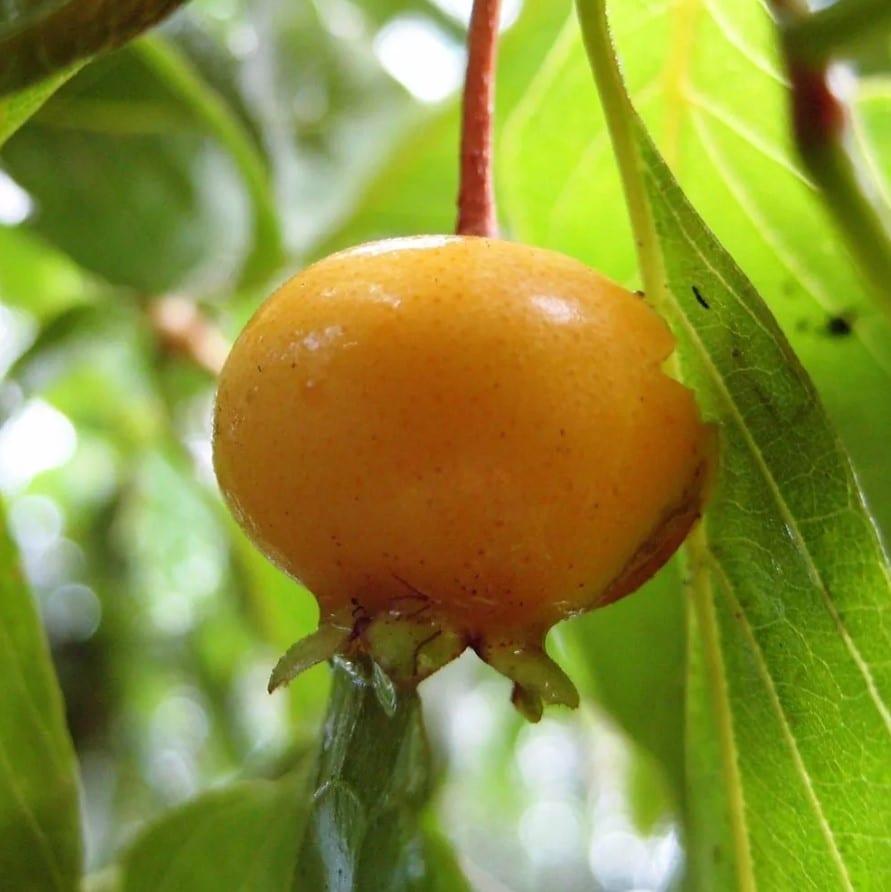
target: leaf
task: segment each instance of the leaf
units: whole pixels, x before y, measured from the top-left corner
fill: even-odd
[[[709,566],[692,568],[703,577],[697,621],[714,627],[702,630],[701,642],[718,720],[724,723],[724,761],[737,764],[739,776],[725,775],[729,809],[744,808],[732,818],[737,834],[745,831],[749,856],[737,845],[738,875],[773,889],[796,875],[798,888],[879,888],[891,881],[887,847],[891,838],[891,819],[884,790],[891,776],[891,673],[887,658],[891,637],[882,617],[891,614],[889,568],[847,458],[808,379],[754,289],[687,204],[654,148],[639,135],[647,186],[673,301],[665,307],[679,336],[684,377],[698,392],[707,414],[722,421],[722,479],[703,526],[710,557]],[[777,860],[792,850],[802,861],[798,870]],[[694,285],[709,300],[707,311],[690,295]],[[699,839],[712,852],[711,839]]]
[[[80,878],[81,852],[75,756],[65,724],[63,703],[35,608],[17,565],[16,556],[0,515],[0,674],[4,680],[0,687],[0,867],[0,875],[6,888],[26,890],[76,890]]]
[[[251,214],[236,167],[196,122],[193,110],[134,46],[94,62],[66,85],[3,149],[3,163],[10,174],[34,198],[35,212],[26,224],[85,268],[113,283],[153,294],[181,287],[200,291],[229,284],[238,273],[251,237]]]
[[[21,227],[0,227],[0,256],[5,259],[0,265],[0,298],[5,304],[25,310],[42,322],[49,322],[60,314],[90,302],[102,292],[98,283],[92,280],[72,261]]]
[[[224,789],[210,792],[166,815],[141,834],[122,859],[117,887],[123,892],[176,892],[187,889],[191,892],[235,892],[240,889],[255,892],[286,892],[289,888],[296,852],[309,803],[305,771],[280,781],[256,781],[236,783]]]
[[[244,262],[240,280],[247,285],[262,282],[280,265],[284,257],[282,237],[267,167],[252,134],[246,129],[238,115],[201,75],[196,67],[172,44],[154,38],[146,38],[137,44],[136,49],[153,71],[190,109],[226,150],[237,168],[252,205],[253,223],[252,249]]]
[[[824,889],[883,888],[891,879],[888,851],[891,817],[886,800],[891,762],[889,631],[883,621],[891,607],[891,573],[848,460],[803,369],[758,294],[686,200],[628,101],[611,47],[603,0],[588,0],[578,5],[588,48],[620,166],[650,299],[666,314],[678,338],[682,378],[695,388],[706,415],[719,421],[722,441],[721,477],[703,524],[691,539],[688,554],[694,615],[691,625],[688,744],[691,876],[697,888],[803,888]]]
[[[0,147],[53,95],[53,93],[74,74],[79,66],[72,66],[41,82],[10,96],[0,98]]]
[[[637,109],[693,205],[762,294],[814,383],[850,454],[880,528],[891,536],[891,476],[887,472],[887,448],[891,427],[891,327],[875,307],[811,184],[802,173],[789,133],[786,90],[773,22],[761,4],[718,0],[666,4],[658,0],[624,0],[610,5],[611,27],[621,58],[625,79]],[[597,105],[576,23],[569,21],[534,83],[508,123],[501,143],[502,205],[518,237],[577,256],[617,280],[639,288],[632,237],[601,111]],[[869,98],[869,135],[873,137],[891,110],[891,91],[880,92],[877,80]],[[608,214],[608,221],[591,221],[600,208]]]
[[[414,892],[443,889],[440,866],[455,878],[459,875],[441,842],[423,832],[421,819],[430,791],[430,764],[419,699],[416,691],[400,691],[393,713],[381,707],[369,673],[360,667],[336,659],[331,699],[324,733],[312,809],[298,864],[294,890],[324,889],[333,892]]]
[[[891,432],[890,336],[834,237],[817,197],[799,171],[787,133],[786,100],[770,19],[757,5],[722,2],[671,5],[629,0],[611,8],[612,32],[623,54],[623,69],[640,113],[671,157],[674,169],[699,210],[753,278],[815,381],[832,419],[851,451],[870,503],[884,528],[891,532],[891,478],[887,473],[887,442]],[[633,287],[639,287],[631,231],[603,117],[590,84],[590,73],[576,22],[569,21],[506,127],[502,143],[502,205],[517,237],[572,254]],[[594,693],[638,743],[650,750],[672,740],[681,719],[650,658],[634,660],[635,655],[656,654],[677,672],[686,647],[671,631],[680,629],[679,615],[661,625],[658,608],[666,605],[645,591],[627,600],[628,623],[620,623],[622,604],[561,627],[560,634],[571,642],[569,669],[586,694],[585,675],[596,682]],[[716,731],[703,724],[704,704],[694,696],[704,682],[694,670],[688,682],[688,710],[699,717],[697,738],[688,755],[702,804],[708,795],[721,807],[725,804],[717,751],[708,750]],[[877,89],[869,95],[870,137],[881,128],[883,94]],[[727,827],[727,817],[700,810],[698,827]],[[662,753],[662,764],[676,764],[680,741]],[[689,659],[702,660],[697,635]],[[702,844],[700,865],[715,862]],[[687,281],[681,299],[696,301]],[[660,705],[649,727],[650,702]],[[591,668],[583,675],[578,665],[586,658]],[[727,888],[719,878],[704,888]],[[791,422],[783,418],[774,430],[785,430]],[[621,645],[633,640],[630,652]]]
[[[461,869],[455,854],[446,840],[437,830],[427,825],[425,829],[424,859],[428,866],[427,873],[428,879],[424,889],[428,892],[473,892]]]
[[[103,322],[103,307],[86,304],[75,304],[56,315],[43,327],[29,347],[25,349],[10,367],[7,374],[25,384],[25,390],[32,390],[32,379],[39,379],[42,366],[48,354],[62,349],[84,337],[85,333],[94,332]]]
[[[666,775],[677,804],[683,800],[684,776],[684,686],[686,669],[685,614],[677,562],[672,562],[634,596],[560,625],[553,633],[562,663],[583,695],[599,702],[638,746],[655,759]]]
[[[161,20],[182,4],[183,0],[39,0],[24,5],[13,14],[0,19],[0,94],[15,92],[60,70],[97,53],[118,47]]]

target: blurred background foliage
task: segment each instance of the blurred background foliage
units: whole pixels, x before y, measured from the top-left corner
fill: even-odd
[[[274,698],[264,694],[269,669],[282,650],[316,626],[315,602],[249,546],[218,499],[210,463],[209,430],[214,364],[274,283],[329,250],[375,237],[452,229],[456,186],[457,108],[468,0],[193,0],[153,34],[84,66],[3,146],[0,159],[0,485],[12,534],[49,638],[81,771],[88,871],[102,871],[153,818],[204,790],[233,782],[247,785],[301,766],[317,735],[328,691],[328,668],[315,668]],[[556,712],[528,727],[509,708],[507,682],[467,655],[424,685],[424,700],[439,773],[434,817],[453,843],[472,886],[484,891],[666,889],[679,877],[682,849],[684,619],[679,570],[672,565],[636,597],[572,623],[551,642],[585,696],[578,713]],[[758,285],[818,386],[866,485],[866,494],[887,537],[891,522],[887,445],[891,431],[891,340],[804,184],[788,142],[781,92],[774,85],[754,120],[724,119],[725,130],[678,130],[675,170],[697,207]],[[599,121],[585,60],[565,51],[569,0],[505,0],[498,111],[506,228],[526,239],[577,253],[631,284],[632,248],[613,182],[598,173],[609,161],[607,141],[588,142]],[[716,2],[694,63],[713,85],[738,62],[779,77],[763,9],[757,26]],[[645,83],[663,60],[636,47],[638,28],[670,29],[671,5],[637,2],[618,21],[616,33],[643,110],[657,135],[664,108]],[[857,90],[858,132],[884,176],[891,172],[891,85],[884,43]],[[210,352],[199,362],[170,331],[199,310]],[[771,186],[768,207],[755,207],[733,187],[762,179]],[[698,96],[715,129],[722,120],[709,96]],[[256,787],[257,814],[277,807]],[[16,13],[16,3],[0,2],[0,22]],[[723,153],[709,152],[709,136],[726,140]],[[597,208],[609,210],[595,233],[590,223]],[[762,170],[765,156],[786,173]],[[547,82],[549,102],[536,105]]]

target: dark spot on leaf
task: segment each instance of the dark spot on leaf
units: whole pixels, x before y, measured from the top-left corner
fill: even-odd
[[[706,300],[697,286],[693,284],[692,291],[697,301],[702,307],[706,309],[710,309],[710,305]]]
[[[826,330],[829,335],[833,337],[844,337],[850,335],[852,330],[851,322],[842,315],[830,317],[826,325]]]

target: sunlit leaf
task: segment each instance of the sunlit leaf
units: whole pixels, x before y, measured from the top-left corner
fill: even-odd
[[[690,551],[694,617],[691,647],[688,741],[691,876],[700,888],[880,888],[887,880],[888,809],[882,805],[891,770],[889,639],[883,620],[891,606],[888,565],[846,457],[801,366],[756,291],[696,215],[625,102],[614,73],[597,0],[580,4],[590,24],[590,50],[601,67],[604,97],[612,111],[611,125],[625,137],[627,175],[641,222],[635,234],[642,244],[655,237],[655,252],[644,275],[677,334],[683,378],[696,389],[706,414],[719,422],[722,442],[721,477],[705,521]],[[570,226],[562,231],[551,216],[550,238],[562,236],[580,254],[606,251],[606,245],[591,237],[590,206],[587,236]],[[598,182],[597,143],[607,139],[601,126],[577,162],[591,182]],[[550,77],[572,57],[577,38],[569,32]],[[539,203],[524,207],[527,223],[551,207],[540,189]],[[639,16],[634,29],[646,29],[646,19]]]
[[[0,227],[0,298],[3,303],[26,311],[47,323],[66,310],[92,302],[101,288],[101,283],[97,283],[67,257],[20,226]]]
[[[790,135],[783,67],[777,51],[774,24],[762,4],[715,0],[704,3],[664,3],[657,0],[626,0],[610,3],[612,29],[634,103],[690,200],[762,294],[815,384],[852,458],[880,528],[891,533],[891,476],[887,472],[887,445],[891,431],[891,328],[869,297],[817,194],[801,171]],[[503,205],[519,237],[575,255],[618,280],[639,287],[631,237],[616,168],[575,23],[571,20],[509,124],[502,143]],[[868,102],[870,135],[888,131],[891,94],[876,85]]]
[[[705,671],[722,732],[725,762],[738,764],[738,792],[732,773],[724,773],[725,793],[735,832],[745,829],[748,855],[735,839],[738,877],[752,876],[766,888],[788,881],[793,866],[779,863],[781,853],[798,852],[798,886],[881,888],[891,830],[883,789],[891,777],[891,679],[886,658],[891,641],[884,619],[891,611],[889,568],[845,455],[806,376],[755,291],[686,204],[654,149],[642,142],[647,182],[672,294],[671,316],[681,340],[683,375],[699,392],[708,413],[722,422],[722,482],[704,524],[711,565],[691,568],[707,580],[697,621],[714,627],[700,630]],[[709,823],[696,825],[699,863],[712,849]],[[710,305],[706,310],[691,293],[694,284]],[[700,739],[701,728],[693,721],[690,746]],[[777,423],[783,423],[784,436],[776,437]]]

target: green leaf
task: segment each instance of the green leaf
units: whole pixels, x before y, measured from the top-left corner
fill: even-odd
[[[696,389],[705,412],[720,424],[722,448],[720,481],[703,523],[690,539],[688,558],[694,616],[691,623],[688,746],[689,862],[693,884],[699,888],[806,888],[823,889],[884,888],[891,878],[888,850],[891,820],[885,796],[891,773],[889,631],[882,621],[891,606],[891,572],[846,456],[807,377],[757,292],[686,200],[628,101],[608,34],[604,0],[580,0],[579,9],[588,50],[622,175],[647,290],[677,332],[682,377]]]
[[[725,789],[734,827],[738,876],[772,889],[796,876],[800,888],[880,888],[891,880],[887,850],[891,819],[884,790],[891,779],[891,672],[887,659],[891,638],[881,619],[891,611],[889,568],[848,461],[803,370],[755,291],[688,205],[653,147],[639,134],[647,186],[672,297],[665,308],[680,338],[684,379],[697,389],[706,413],[722,422],[722,481],[703,524],[710,562],[692,570],[703,577],[696,595],[698,624],[713,623],[701,636],[714,709],[724,726]],[[694,858],[707,859],[714,848],[710,822],[694,825]],[[803,862],[798,870],[776,860],[785,852],[796,851]],[[694,285],[709,302],[706,311],[691,292]],[[691,798],[695,815],[697,793],[709,797],[713,791],[692,789]],[[694,723],[690,730],[694,742],[702,730]]]
[[[665,773],[677,804],[683,800],[684,774],[684,686],[686,669],[685,614],[677,562],[672,562],[639,592],[604,609],[593,611],[559,626],[553,633],[561,661],[583,695],[599,702],[637,745],[654,758]]]
[[[305,772],[280,781],[255,781],[238,783],[224,789],[210,792],[166,815],[141,834],[122,860],[117,888],[124,892],[176,892],[187,889],[191,892],[233,892],[250,889],[254,892],[285,892],[289,887],[296,853],[309,803]]]
[[[243,283],[250,284],[264,281],[281,263],[284,257],[282,237],[267,167],[252,134],[245,128],[238,116],[210,84],[202,78],[198,70],[173,44],[151,37],[138,42],[136,49],[162,82],[175,92],[226,150],[237,168],[251,201],[254,227],[251,251],[245,259],[241,277]]]
[[[17,91],[74,63],[100,52],[118,47],[161,20],[182,4],[185,0],[94,0],[86,3],[81,0],[40,0],[36,2],[14,5],[15,11],[0,18],[0,95]]]
[[[15,94],[0,99],[0,147],[53,95],[53,93],[75,73],[79,66],[73,66]]]
[[[424,892],[472,892],[471,888],[461,869],[457,859],[450,845],[436,829],[430,826],[425,826],[424,849],[424,858],[427,865],[427,879]]]
[[[25,310],[42,322],[49,322],[61,313],[93,301],[100,294],[100,286],[67,257],[54,249],[21,227],[0,227],[0,255],[5,259],[0,265],[0,298],[5,304]]]
[[[242,187],[239,170],[196,117],[193,107],[134,45],[96,61],[68,83],[45,107],[3,147],[3,164],[14,179],[34,198],[35,212],[26,225],[73,258],[80,265],[115,284],[154,294],[182,287],[199,292],[229,284],[237,276],[251,241],[251,208]]]
[[[624,76],[637,109],[689,199],[766,300],[815,385],[854,462],[869,503],[886,538],[891,534],[891,476],[887,471],[887,448],[891,431],[891,327],[871,299],[810,182],[802,172],[790,135],[787,92],[773,22],[761,4],[724,0],[666,5],[659,0],[625,0],[610,5],[611,27],[621,57]],[[597,105],[576,23],[570,20],[508,124],[501,142],[502,206],[517,237],[579,257],[617,280],[639,288],[631,233],[601,111]],[[890,133],[891,92],[876,80],[868,101],[869,136]],[[600,211],[609,217],[600,224],[591,217]],[[887,150],[891,140],[876,145]]]
[[[75,756],[65,723],[63,703],[35,607],[17,565],[17,559],[0,514],[0,676],[0,794],[0,875],[6,888],[28,890],[75,890],[79,884],[81,852]]]
[[[439,874],[440,864],[458,877],[456,867],[449,865],[442,845],[422,832],[422,816],[431,788],[429,756],[418,694],[413,690],[399,691],[393,713],[381,705],[369,670],[337,660],[310,817],[292,890],[324,889],[333,892],[419,892],[444,888]]]

